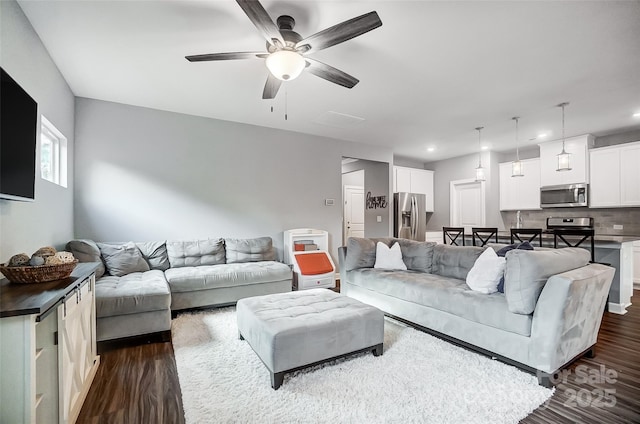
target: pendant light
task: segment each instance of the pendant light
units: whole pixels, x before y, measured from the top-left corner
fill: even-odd
[[[482,166],[481,159],[481,130],[485,127],[477,127],[475,128],[478,132],[478,141],[479,147],[478,166],[476,169],[476,177],[475,181],[478,182],[484,181],[486,180],[485,175],[485,170]]]
[[[516,126],[516,160],[512,162],[512,177],[523,177],[523,165],[519,157],[519,144],[518,129],[518,125],[519,117],[514,117],[511,119],[515,120]]]
[[[556,105],[562,109],[562,149],[561,153],[557,155],[557,161],[558,165],[556,171],[568,171],[572,169],[570,165],[570,158],[571,154],[565,151],[565,114],[564,112],[565,106],[569,105],[569,102],[564,102]]]

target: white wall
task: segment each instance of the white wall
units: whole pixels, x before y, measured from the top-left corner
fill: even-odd
[[[434,191],[435,211],[428,220],[427,231],[441,231],[443,226],[450,226],[450,182],[456,180],[475,179],[475,169],[478,165],[478,154],[473,154],[425,164],[425,169],[434,170]],[[486,226],[504,228],[499,209],[499,179],[498,154],[494,152],[483,152],[482,157],[482,164],[485,169],[486,177],[485,189],[486,199]]]
[[[23,202],[0,200],[0,262],[5,262],[14,254],[22,252],[30,254],[42,246],[51,245],[60,249],[73,235],[73,173],[72,160],[74,152],[74,96],[70,89],[27,19],[18,5],[14,0],[1,0],[0,5],[0,65],[37,101],[39,114],[43,114],[67,137],[69,163],[68,188],[63,188],[40,178],[38,165],[35,186],[35,202]],[[37,159],[39,165],[39,153],[40,141],[38,136]]]
[[[75,235],[104,241],[149,240],[272,236],[281,256],[283,230],[304,227],[329,230],[331,253],[337,258],[337,248],[341,243],[341,161],[344,156],[391,162],[392,150],[297,133],[82,98],[76,98],[76,154]],[[325,198],[336,199],[335,206],[324,206]]]

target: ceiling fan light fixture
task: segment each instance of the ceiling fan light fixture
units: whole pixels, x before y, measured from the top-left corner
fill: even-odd
[[[283,81],[290,81],[298,77],[304,69],[306,65],[305,59],[301,55],[294,51],[288,50],[280,50],[270,54],[265,61],[267,67],[273,76]]]

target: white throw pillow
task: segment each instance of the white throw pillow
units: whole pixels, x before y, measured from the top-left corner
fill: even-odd
[[[497,292],[497,288],[506,266],[506,261],[504,257],[498,257],[493,248],[489,247],[479,256],[467,276],[466,283],[472,290],[487,294],[493,293]]]
[[[408,270],[402,259],[402,253],[398,242],[394,243],[391,248],[381,242],[378,242],[376,248],[376,258],[374,268],[393,270]]]

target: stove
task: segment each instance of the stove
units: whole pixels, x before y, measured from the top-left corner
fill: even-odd
[[[568,218],[556,217],[547,217],[547,229],[545,233],[553,234],[554,238],[554,248],[558,248],[559,241],[570,247],[580,247],[582,243],[588,240],[590,244],[591,262],[595,262],[595,248],[594,243],[595,235],[593,217],[572,217]]]
[[[589,230],[594,228],[594,221],[592,217],[571,217],[567,218],[559,217],[547,217],[547,230],[563,229],[576,230]]]

